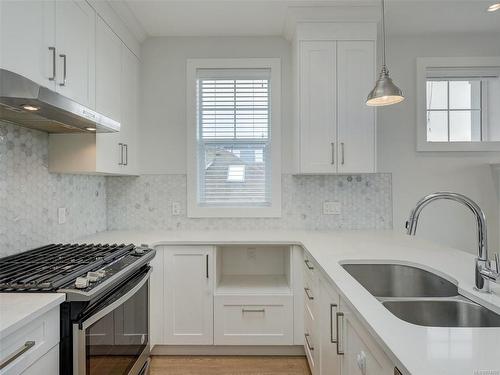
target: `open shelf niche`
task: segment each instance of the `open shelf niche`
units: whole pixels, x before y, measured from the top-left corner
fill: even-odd
[[[216,289],[215,293],[221,295],[292,295],[291,280],[291,247],[280,245],[223,245],[217,247],[216,254]]]

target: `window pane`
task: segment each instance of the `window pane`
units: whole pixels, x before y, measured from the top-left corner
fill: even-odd
[[[430,142],[448,142],[448,111],[427,111],[427,140]]]
[[[450,109],[480,109],[481,96],[480,95],[480,88],[481,84],[480,81],[450,81]]]
[[[427,81],[427,88],[426,92],[427,98],[427,109],[447,109],[448,98],[447,95],[447,81]]]
[[[451,111],[450,114],[450,141],[452,142],[481,141],[481,130],[480,111]]]
[[[204,167],[200,172],[200,192],[199,203],[203,205],[222,206],[236,205],[261,206],[266,206],[270,200],[269,180],[267,175],[269,172],[266,163],[268,157],[267,144],[246,144],[242,143],[224,144],[209,143],[202,145],[201,151],[205,157]]]

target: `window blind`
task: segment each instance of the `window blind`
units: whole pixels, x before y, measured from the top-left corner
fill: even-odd
[[[198,203],[203,206],[269,206],[271,201],[271,180],[270,106],[269,95],[270,71],[266,69],[200,69],[197,74],[198,98]]]

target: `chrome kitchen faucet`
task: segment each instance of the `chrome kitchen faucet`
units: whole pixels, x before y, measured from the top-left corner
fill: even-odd
[[[449,192],[437,192],[426,196],[417,202],[416,206],[411,210],[409,218],[406,223],[407,235],[416,235],[419,218],[421,211],[430,203],[437,200],[451,200],[462,204],[469,208],[475,216],[477,222],[478,240],[478,255],[476,259],[475,276],[475,287],[478,291],[490,293],[489,281],[500,283],[499,262],[499,256],[497,252],[495,255],[495,270],[492,269],[490,261],[488,257],[487,234],[487,227],[485,215],[481,208],[471,199],[461,194]]]

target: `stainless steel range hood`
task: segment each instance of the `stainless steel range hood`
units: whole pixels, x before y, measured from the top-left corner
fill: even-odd
[[[51,133],[69,133],[84,132],[88,133],[99,132],[116,132],[120,130],[120,123],[59,94],[20,75],[4,69],[0,69],[0,120],[7,121],[18,125]]]

